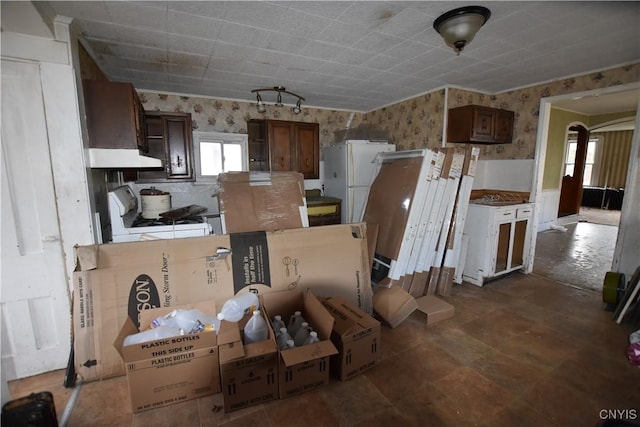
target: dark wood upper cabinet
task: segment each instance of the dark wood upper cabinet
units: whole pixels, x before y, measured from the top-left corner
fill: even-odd
[[[294,171],[302,173],[305,179],[319,179],[319,124],[313,123],[271,120],[250,120],[248,124],[249,156],[249,171]]]
[[[447,130],[447,142],[454,143],[467,143],[496,144],[511,143],[513,136],[514,112],[505,110],[473,105],[466,106],[449,109],[448,113]]]
[[[89,136],[89,147],[96,148],[138,149],[146,155],[148,149],[144,126],[144,109],[132,84],[128,83],[112,82],[105,80],[83,80],[84,97],[88,132]]]
[[[154,170],[137,170],[137,182],[194,181],[194,175],[191,114],[187,113],[161,112],[148,112],[144,116],[148,147],[148,156],[158,158],[163,161],[164,169]]]

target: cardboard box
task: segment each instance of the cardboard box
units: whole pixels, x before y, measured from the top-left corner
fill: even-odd
[[[429,325],[451,318],[455,315],[454,307],[441,299],[433,295],[426,295],[415,300],[418,306],[418,310],[426,315],[426,323]]]
[[[305,227],[309,227],[304,189],[304,179],[302,174],[297,172],[231,172],[218,175],[218,183],[217,194],[223,234],[254,231],[272,231]]]
[[[335,322],[330,338],[340,353],[331,357],[331,372],[342,381],[349,379],[373,367],[378,363],[380,348],[380,323],[357,307],[340,297],[322,299],[323,305],[332,316]]]
[[[124,321],[129,316],[137,327],[139,311],[149,308],[168,307],[213,299],[219,307],[233,295],[253,289],[261,293],[291,289],[312,289],[319,296],[342,296],[368,313],[372,312],[370,269],[368,262],[366,231],[366,224],[345,224],[268,232],[242,233],[201,237],[95,245],[76,248],[77,270],[74,274],[74,347],[76,373],[86,381],[126,374],[121,357],[112,345]]]
[[[244,345],[241,332],[251,316],[247,315],[244,319],[236,323],[222,321],[218,337],[221,383],[225,413],[273,400],[279,397],[278,382],[278,350],[273,331],[270,326],[270,321],[266,318],[264,310],[260,310],[268,325],[269,335],[268,340]]]
[[[318,334],[319,342],[289,349],[279,350],[279,395],[281,399],[318,388],[329,383],[330,377],[330,356],[337,354],[337,350],[330,340],[334,319],[310,290],[304,291],[293,290],[280,292],[266,293],[261,295],[262,306],[269,318],[273,319],[275,315],[281,315],[283,319],[288,319],[298,310],[302,312],[302,316]]]
[[[388,323],[391,328],[394,328],[404,321],[409,315],[418,308],[416,301],[411,295],[398,286],[393,286],[389,288],[381,286],[377,286],[373,299],[374,312],[379,315],[384,321]]]
[[[131,319],[127,318],[113,345],[117,350],[125,363],[131,403],[133,413],[202,397],[220,392],[220,379],[217,337],[214,331],[157,340],[123,347],[123,342],[126,337],[139,331]],[[215,315],[216,307],[213,301],[176,307],[145,310],[140,313],[141,324],[148,325],[153,319],[166,314],[176,308],[190,309],[195,307],[206,314]]]

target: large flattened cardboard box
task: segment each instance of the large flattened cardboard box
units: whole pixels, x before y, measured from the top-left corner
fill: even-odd
[[[177,239],[119,243],[76,247],[77,268],[74,277],[73,315],[75,366],[77,374],[86,381],[126,374],[123,363],[113,343],[128,316],[138,326],[139,311],[150,308],[169,307],[211,299],[220,307],[232,296],[254,289],[260,293],[290,289],[313,289],[318,296],[342,296],[367,312],[372,313],[371,284],[367,250],[366,225],[362,223],[305,228],[272,232],[258,232]]]
[[[331,372],[343,382],[375,366],[379,360],[380,342],[380,322],[376,320],[349,302],[340,297],[331,297],[321,300],[324,306],[334,319],[335,323],[332,331],[331,338],[339,353],[331,357]]]
[[[334,319],[310,290],[304,291],[293,290],[269,293],[261,295],[264,310],[271,320],[277,315],[281,315],[283,319],[288,319],[297,311],[301,311],[304,318],[318,334],[319,342],[279,351],[279,395],[281,399],[321,387],[329,383],[330,377],[330,356],[336,354],[337,350],[330,339]]]
[[[244,319],[236,323],[222,321],[218,337],[221,383],[225,412],[229,412],[269,401],[278,398],[278,350],[273,332],[269,326],[269,336],[267,340],[244,345],[240,332],[251,316],[247,315]],[[265,317],[265,313],[261,309],[261,314]],[[265,321],[270,324],[266,316]]]
[[[219,362],[216,331],[213,331],[156,340],[127,346],[123,346],[123,342],[126,337],[139,331],[130,318],[127,318],[114,342],[114,346],[120,354],[125,363],[132,411],[139,412],[202,397],[220,392],[220,383]],[[196,308],[206,314],[213,315],[217,312],[213,301],[195,304],[169,308],[160,308],[142,311],[140,316],[142,325],[149,325],[153,319],[166,314],[176,308],[189,309]]]
[[[239,232],[258,231],[272,231],[297,228],[308,227],[308,221],[303,174],[296,172],[230,172],[218,175],[218,187],[217,194],[223,233],[227,234]]]

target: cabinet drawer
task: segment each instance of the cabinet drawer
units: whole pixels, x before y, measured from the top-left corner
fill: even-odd
[[[517,209],[516,218],[528,218],[532,216],[532,211],[534,210],[530,207],[522,207],[524,208],[519,208]]]
[[[516,209],[501,209],[496,212],[496,218],[499,223],[505,222],[506,221],[510,221],[516,218]]]

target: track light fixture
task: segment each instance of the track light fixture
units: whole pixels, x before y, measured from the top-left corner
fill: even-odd
[[[306,100],[301,96],[286,90],[286,88],[282,86],[276,86],[271,88],[265,88],[255,89],[250,92],[256,93],[257,101],[256,108],[259,113],[264,113],[266,110],[266,105],[263,101],[260,92],[264,92],[268,91],[277,92],[277,97],[276,101],[274,105],[278,107],[283,107],[282,98],[282,93],[287,94],[298,98],[296,105],[292,109],[293,114],[298,114],[302,111],[301,108],[301,102]]]
[[[466,6],[449,11],[443,14],[434,21],[433,27],[443,38],[446,44],[454,49],[458,56],[466,45],[470,43],[479,30],[491,16],[490,10],[481,6]]]

